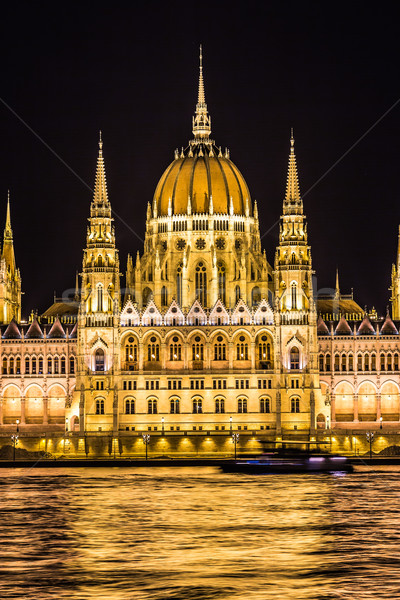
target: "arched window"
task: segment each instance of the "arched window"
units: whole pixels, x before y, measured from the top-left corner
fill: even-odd
[[[261,398],[260,401],[260,413],[270,413],[270,399],[268,398]]]
[[[37,372],[37,358],[34,356],[33,355],[31,362],[31,372],[32,374],[36,374]]]
[[[385,371],[385,357],[384,353],[381,353],[380,356],[380,369],[381,371]]]
[[[222,261],[218,261],[217,265],[218,281],[218,294],[221,300],[225,305],[226,302],[226,271],[224,263]]]
[[[3,374],[7,374],[8,373],[7,364],[7,358],[3,358],[2,365],[2,372]]]
[[[346,371],[347,369],[347,365],[346,354],[343,353],[341,356],[341,371]]]
[[[127,340],[125,346],[125,359],[126,363],[133,363],[137,362],[138,356],[138,348],[136,343],[135,342],[135,338],[131,336]]]
[[[220,414],[226,413],[225,412],[225,400],[222,398],[217,398],[215,401],[215,413]]]
[[[394,370],[397,371],[399,370],[399,356],[396,352],[394,355]]]
[[[181,307],[182,305],[182,273],[183,265],[179,264],[177,268],[176,278],[177,294],[177,302]]]
[[[104,351],[101,347],[96,350],[95,357],[95,371],[104,371],[105,369],[105,356]]]
[[[193,414],[201,414],[202,412],[202,399],[200,398],[196,398],[194,399],[193,400]]]
[[[293,282],[291,285],[291,306],[292,310],[297,310],[297,287],[296,283]]]
[[[47,372],[48,374],[52,374],[53,372],[53,363],[52,358],[50,355],[47,359]]]
[[[96,414],[99,415],[103,415],[105,412],[104,403],[104,399],[96,399],[96,404],[95,402],[96,410]]]
[[[151,362],[155,362],[159,361],[160,351],[160,347],[156,337],[154,336],[150,338],[150,341],[148,345],[148,361]]]
[[[59,374],[60,372],[60,370],[59,357],[54,357],[54,374]]]
[[[146,287],[143,291],[142,297],[143,303],[143,307],[146,307],[150,299],[152,294],[152,290],[148,287]]]
[[[38,374],[43,374],[43,356],[39,356],[38,363]],[[17,370],[18,368],[18,360],[21,361],[19,360],[21,359],[17,359]],[[20,362],[19,363],[19,370],[20,368]]]
[[[181,361],[182,359],[182,346],[181,344],[178,336],[174,336],[171,343],[170,344],[170,358],[169,356],[170,361]]]
[[[205,264],[203,262],[199,262],[196,267],[195,272],[195,280],[196,296],[203,307],[207,307],[207,273]]]
[[[9,374],[13,375],[14,373],[14,359],[12,356],[9,361]]]
[[[163,307],[166,307],[168,304],[168,296],[167,289],[164,285],[161,290],[161,303]]]
[[[148,414],[157,414],[157,400],[155,399],[149,399],[148,402]]]
[[[226,345],[222,336],[218,336],[214,345],[214,360],[217,361],[225,361],[226,359]]]
[[[364,369],[365,371],[369,371],[370,369],[370,359],[369,354],[365,354],[364,357]]]
[[[196,336],[192,345],[192,359],[193,361],[197,361],[204,360],[204,345],[201,340],[201,336]]]
[[[392,363],[392,354],[389,353],[387,356],[387,369],[388,371],[392,371],[393,370]]]
[[[70,372],[72,374],[76,373],[75,372],[75,360],[74,356],[71,356],[69,360]]]
[[[29,374],[30,372],[30,361],[29,357],[26,357],[25,360],[25,374]],[[11,360],[12,362],[12,372],[13,374],[14,366],[14,359],[10,359],[10,373],[11,371]]]
[[[264,368],[271,369],[271,345],[268,340],[268,335],[262,335],[258,340],[258,358],[261,363],[263,363]]]
[[[324,370],[324,356],[325,355],[321,354],[319,356],[319,368],[320,372],[323,372]]]
[[[62,356],[61,359],[61,374],[65,374],[66,372],[66,360],[64,356]]]
[[[353,371],[354,368],[353,355],[354,354],[350,353],[348,358],[349,364],[348,362],[349,366],[349,371]]]
[[[246,340],[245,336],[241,335],[237,344],[236,345],[236,360],[248,360],[248,344]]]
[[[299,413],[300,411],[300,400],[297,396],[296,398],[291,398],[291,413]]]
[[[238,413],[247,413],[247,399],[245,398],[239,398],[238,401]]]
[[[331,356],[328,352],[326,355],[325,366],[326,364],[326,371],[331,371]]]
[[[359,353],[357,355],[357,369],[360,373],[361,372],[363,367],[362,355],[363,354]]]
[[[235,290],[235,303],[237,303],[240,299],[241,296],[240,291],[240,286],[238,285],[236,285]]]
[[[133,399],[126,399],[125,402],[125,414],[134,414],[135,412],[135,400]]]
[[[339,354],[335,354],[334,361],[334,369],[335,371],[339,371],[340,365],[340,359]]]
[[[261,300],[261,295],[260,288],[257,286],[255,286],[252,290],[251,296],[252,300],[252,305],[253,307],[257,305]]]
[[[103,310],[103,287],[100,283],[97,287],[97,310],[98,312],[102,312]]]
[[[179,414],[180,412],[180,402],[179,398],[174,398],[170,399],[170,413],[173,414]]]
[[[290,369],[293,370],[297,370],[300,368],[299,353],[299,349],[295,346],[291,348],[290,353]]]

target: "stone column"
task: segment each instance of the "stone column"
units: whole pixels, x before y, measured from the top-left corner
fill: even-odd
[[[336,402],[335,394],[332,394],[331,397],[331,425],[332,427],[335,425],[336,421],[336,411],[335,400]]]
[[[139,341],[138,352],[138,368],[141,372],[143,370],[144,356],[144,347],[143,340],[141,340]]]
[[[354,394],[353,399],[353,422],[359,422],[358,413],[358,394]]]
[[[250,347],[251,359],[251,369],[254,370],[255,370],[256,362],[256,346],[255,341],[251,341]]]
[[[21,397],[21,425],[25,425],[26,422],[25,417],[25,409],[26,401],[25,397]]]
[[[279,389],[276,394],[276,438],[277,440],[281,440],[282,436],[281,415],[281,393]]]
[[[82,385],[80,394],[79,411],[79,418],[80,434],[84,436],[85,428],[85,414],[84,410],[85,404],[85,393],[84,386]]]
[[[316,433],[315,428],[315,393],[313,389],[310,392],[310,439],[311,437],[315,438]]]
[[[114,435],[117,435],[119,426],[118,419],[118,415],[119,411],[118,406],[118,390],[117,383],[114,388],[113,409],[113,429]]]
[[[380,418],[382,414],[381,405],[381,394],[379,393],[377,393],[376,398],[377,402],[376,403],[376,421],[379,422],[380,422]]]
[[[165,342],[163,341],[162,340],[160,347],[160,352],[161,366],[162,370],[165,370],[166,369],[167,351],[167,346]]]
[[[43,398],[43,416],[42,423],[44,424],[48,424],[48,398],[49,397],[45,396]]]
[[[228,342],[227,348],[228,352],[228,366],[229,370],[232,370],[233,369],[234,351],[234,346],[233,342]]]

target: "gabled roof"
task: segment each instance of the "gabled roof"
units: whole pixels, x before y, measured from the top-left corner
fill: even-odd
[[[164,321],[165,325],[171,325],[175,321],[175,325],[183,325],[185,322],[185,317],[181,309],[176,300],[173,300],[170,305],[164,316]]]
[[[65,338],[66,336],[65,331],[62,326],[58,317],[57,316],[50,330],[47,335],[47,338],[52,339],[58,339]]]
[[[197,322],[202,325],[205,325],[207,322],[207,316],[204,310],[197,298],[192,305],[187,315],[187,325],[193,325]]]
[[[335,335],[352,335],[352,331],[349,325],[344,316],[343,315],[340,319],[338,324],[335,330]]]
[[[257,308],[254,314],[254,324],[263,324],[265,320],[265,322],[269,324],[273,324],[274,320],[273,310],[270,305],[266,299],[262,299]]]
[[[122,311],[121,312],[121,325],[126,325],[128,320],[130,321],[132,325],[139,325],[140,321],[140,316],[138,311],[136,307],[133,303],[131,299],[128,299],[125,303]]]
[[[375,335],[375,331],[370,321],[369,317],[366,314],[360,325],[357,331],[358,336],[359,335]]]
[[[21,339],[21,333],[16,322],[14,318],[13,318],[7,327],[3,335],[4,340],[5,339]]]
[[[383,335],[398,335],[398,331],[388,313],[386,317],[386,318],[381,328],[380,333]]]
[[[145,310],[142,315],[142,322],[145,326],[151,320],[153,320],[154,325],[162,325],[162,316],[153,299],[150,299],[147,305]]]
[[[43,332],[36,318],[32,321],[32,322],[25,334],[25,338],[30,339],[39,339],[43,338]]]
[[[231,319],[232,324],[236,325],[240,323],[242,318],[244,324],[250,324],[252,319],[251,312],[245,302],[240,298],[232,312]]]
[[[329,335],[329,330],[326,324],[321,316],[319,316],[317,323],[317,334],[322,335]]]
[[[223,320],[221,324],[229,324],[229,315],[225,307],[220,299],[218,299],[213,307],[210,312],[209,319],[209,323],[212,325],[217,325],[219,319]]]

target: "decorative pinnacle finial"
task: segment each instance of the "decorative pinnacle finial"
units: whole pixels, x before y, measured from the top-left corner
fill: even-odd
[[[293,127],[291,127],[291,136],[290,140],[291,144],[291,147],[294,148],[294,144],[295,140],[294,141]]]
[[[102,149],[103,144],[102,137],[102,132],[103,131],[99,130],[99,147],[101,151]]]
[[[293,203],[301,203],[301,199],[299,186],[297,169],[295,152],[294,151],[294,146],[293,127],[291,130],[289,163],[288,171],[285,201],[286,206],[290,205]]]
[[[199,74],[198,97],[198,102],[197,102],[195,115],[192,122],[193,132],[195,138],[194,142],[211,143],[209,139],[211,131],[211,120],[208,114],[205,99],[203,71],[203,64],[202,45],[200,45],[199,60]]]

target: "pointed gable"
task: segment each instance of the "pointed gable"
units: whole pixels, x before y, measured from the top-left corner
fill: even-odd
[[[187,315],[187,325],[207,325],[207,316],[199,301],[196,299],[189,311]]]
[[[25,338],[30,339],[39,339],[43,338],[43,332],[36,318],[32,321],[32,322],[27,331],[26,330]]]
[[[209,319],[209,323],[212,325],[229,325],[229,315],[225,307],[219,298],[210,312]]]
[[[166,326],[173,325],[185,325],[185,317],[181,309],[176,300],[173,300],[170,305],[167,311],[164,315],[164,322]]]
[[[13,318],[7,327],[3,335],[4,340],[5,339],[21,339],[21,333],[16,322],[14,318]]]
[[[320,335],[329,335],[329,332],[328,328],[323,319],[321,316],[319,316],[317,324],[317,334]]]
[[[366,314],[357,331],[358,336],[359,335],[375,335],[375,331],[370,321],[369,317]]]
[[[121,326],[136,326],[140,324],[140,316],[138,311],[136,307],[133,303],[131,299],[128,299],[125,304],[121,312],[120,319]]]
[[[235,307],[232,313],[231,318],[231,323],[234,325],[244,324],[245,325],[251,324],[252,320],[252,316],[251,312],[241,297]]]
[[[344,316],[342,316],[339,321],[337,326],[335,330],[335,335],[352,335],[352,331],[347,321]]]
[[[69,338],[72,339],[78,338],[77,337],[77,333],[78,323],[77,320],[74,326],[69,334]]]
[[[380,331],[381,335],[398,335],[398,331],[388,313]]]
[[[146,308],[142,314],[142,324],[146,326],[147,325],[162,325],[162,316],[153,299],[150,299],[146,307]]]
[[[254,323],[258,325],[263,324],[273,324],[274,320],[273,310],[270,305],[266,299],[262,299],[257,308],[254,314]]]
[[[66,336],[65,332],[58,317],[57,317],[54,322],[47,335],[48,340],[49,339],[58,339],[65,338]]]

